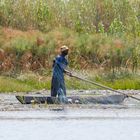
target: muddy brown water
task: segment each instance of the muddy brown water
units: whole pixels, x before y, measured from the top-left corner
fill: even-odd
[[[132,139],[136,140],[140,140],[140,102],[137,101],[130,98],[126,99],[122,104],[116,105],[101,105],[97,104],[81,105],[22,105],[16,100],[15,95],[24,94],[26,93],[1,94],[0,95],[0,140],[27,140],[25,139],[34,140],[52,140],[56,139],[61,140],[67,139],[68,140],[78,140],[76,139],[85,140],[94,140],[92,139],[101,140],[132,140]],[[77,95],[94,94],[107,94],[109,91],[69,91],[69,94]],[[124,93],[132,93],[133,96],[140,97],[139,91],[124,91]],[[47,92],[40,92],[44,95],[49,94],[48,90]]]

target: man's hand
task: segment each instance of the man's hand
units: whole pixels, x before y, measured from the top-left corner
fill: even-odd
[[[66,74],[69,76],[72,77],[72,73],[70,72]]]
[[[72,77],[72,73],[70,71],[66,70],[63,71],[69,76]]]

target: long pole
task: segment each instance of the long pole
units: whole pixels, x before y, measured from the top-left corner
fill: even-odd
[[[93,84],[99,87],[101,87],[108,90],[121,94],[126,96],[127,97],[133,98],[134,99],[140,101],[140,99],[135,97],[131,95],[128,95],[120,91],[112,89],[112,88],[102,85],[97,83],[84,78],[82,78],[78,76],[71,74],[71,77],[74,77],[80,80]]]

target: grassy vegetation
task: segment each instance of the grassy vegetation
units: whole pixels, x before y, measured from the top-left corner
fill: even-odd
[[[87,76],[93,80],[117,89],[140,89],[140,75],[139,77],[140,69],[140,0],[87,0],[71,0],[67,1],[59,0],[1,0],[0,3],[0,66],[1,82],[0,91],[27,91],[45,88],[50,89],[50,82],[52,63],[53,58],[58,54],[59,47],[62,45],[68,45],[70,49],[69,62],[71,69],[90,71],[92,74]],[[66,82],[69,89],[91,89],[96,87],[88,85],[80,81],[74,80],[67,78]],[[44,80],[38,80],[41,76]],[[91,72],[96,70],[96,74]],[[33,75],[28,74],[30,71]],[[10,77],[5,77],[6,74]],[[8,87],[7,85],[12,85]]]
[[[43,31],[48,31],[55,27],[66,27],[77,31],[78,32],[93,32],[91,33],[100,32],[104,32],[113,33],[120,33],[127,30],[127,32],[132,33],[137,33],[137,28],[139,28],[139,18],[140,0],[110,0],[72,0],[17,0],[19,1],[11,0],[0,0],[0,24],[3,26],[9,26],[20,29],[24,30],[33,29],[39,29]],[[117,26],[117,29],[112,27]]]
[[[98,79],[97,77],[97,81],[101,82],[102,84],[112,88],[115,89],[122,89],[124,90],[129,89],[133,89],[137,90],[140,89],[140,75],[136,74],[132,74],[128,73],[118,74],[119,75],[115,74],[116,75],[112,74],[108,73],[110,74],[107,74]]]
[[[44,89],[46,90],[50,90],[51,84],[51,78],[42,77],[41,81],[40,78],[39,80],[40,76],[37,76],[34,74],[33,73],[31,77],[31,75],[26,73],[26,74],[18,76],[20,77],[14,78],[2,76],[0,76],[0,92],[19,92],[23,91],[21,92],[35,91]],[[81,81],[75,80],[73,81],[75,82],[70,82],[74,79],[69,79],[67,76],[66,81],[66,87],[69,89],[93,89],[96,87],[92,85],[84,84],[86,83]],[[35,75],[36,77],[36,78],[34,77]]]
[[[24,92],[42,90],[50,90],[51,86],[51,77],[42,76],[32,73],[24,73],[15,78],[4,76],[0,76],[0,92]],[[132,75],[115,78],[108,78],[111,76],[95,75],[92,74],[88,75],[88,79],[93,80],[93,81],[110,87],[116,89],[122,89],[124,90],[129,89],[133,89],[137,90],[140,89],[140,81],[138,75]],[[89,90],[92,89],[103,89],[89,83],[65,76],[66,85],[67,89]]]
[[[2,62],[0,66],[0,71],[2,72],[17,73],[23,71],[29,71],[40,72],[44,69],[50,70],[52,65],[52,61],[57,54],[58,54],[58,50],[60,46],[65,44],[69,46],[70,50],[69,60],[71,68],[78,69],[95,69],[102,70],[108,72],[114,73],[123,71],[124,72],[131,71],[129,72],[135,73],[139,70],[140,66],[140,38],[133,38],[126,34],[121,37],[107,36],[104,34],[87,34],[83,33],[79,34],[75,32],[65,28],[54,29],[46,34],[44,34],[38,31],[26,32],[22,32],[18,30],[14,30],[7,28],[2,28],[1,31],[1,37],[0,45],[1,43],[0,56],[0,61]]]
[[[0,76],[0,92],[16,92],[27,91],[25,92],[29,91],[33,91],[41,89],[46,89],[50,88],[50,83],[49,79],[48,81],[40,81],[34,77],[33,77],[28,74],[28,75],[28,77],[25,78],[27,75],[23,75],[25,76],[22,75],[20,77],[14,78],[10,77]]]
[[[131,89],[135,89],[136,90],[140,89],[139,86],[140,86],[140,82],[139,78],[134,78],[128,79],[130,78],[126,78],[124,79],[116,80],[112,83],[113,82],[105,83],[106,85],[115,89],[120,89],[124,90],[129,89],[130,90]]]

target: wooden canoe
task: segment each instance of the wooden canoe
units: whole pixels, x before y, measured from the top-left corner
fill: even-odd
[[[117,95],[109,95],[95,96],[97,95],[89,96],[82,96],[84,97],[76,96],[68,96],[66,101],[62,102],[68,104],[119,104],[123,102],[125,98],[126,98],[128,97],[124,95],[120,95],[116,94]],[[38,95],[40,96],[36,95],[29,95],[27,96],[16,96],[16,97],[20,103],[25,104],[34,104],[32,103],[41,104],[60,104],[62,103],[58,97],[53,97]]]

